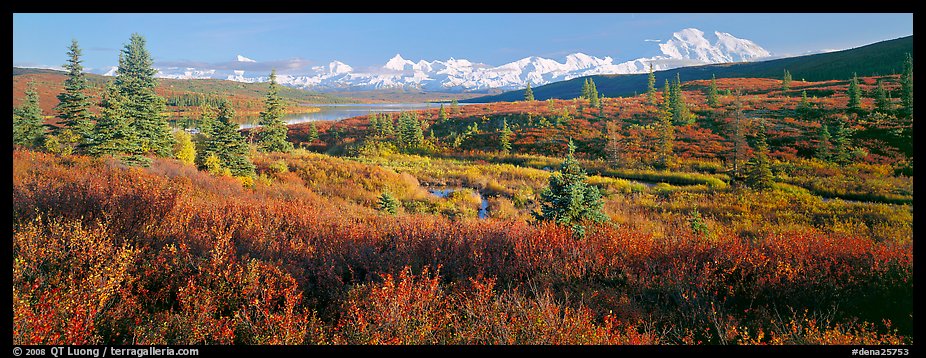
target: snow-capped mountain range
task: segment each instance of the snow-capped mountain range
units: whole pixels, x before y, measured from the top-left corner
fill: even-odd
[[[617,63],[610,57],[601,58],[580,53],[569,54],[563,63],[550,59],[533,56],[498,66],[476,63],[461,59],[411,61],[397,54],[381,67],[368,70],[356,70],[349,65],[339,61],[332,61],[328,65],[311,67],[306,73],[295,75],[277,75],[278,82],[286,86],[321,91],[371,90],[378,89],[406,89],[445,92],[484,92],[495,89],[508,90],[523,88],[529,83],[534,86],[590,75],[607,74],[630,74],[647,72],[651,64],[656,71],[686,66],[719,63],[752,61],[769,57],[770,53],[752,41],[735,37],[729,33],[714,32],[716,39],[713,43],[706,38],[703,31],[693,28],[688,28],[674,33],[671,38],[658,44],[662,55]],[[266,82],[269,74],[245,70],[260,62],[238,54],[237,60],[221,69],[162,66],[158,68],[158,77],[183,79],[204,78],[222,79],[244,82]],[[104,75],[114,75],[114,69],[109,69]]]

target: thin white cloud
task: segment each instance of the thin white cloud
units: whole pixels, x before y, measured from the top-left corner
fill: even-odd
[[[224,71],[228,71],[241,70],[249,72],[265,73],[269,74],[271,70],[276,69],[278,74],[294,74],[308,71],[314,62],[299,58],[283,60],[254,62],[244,61],[232,61],[213,63],[183,60],[177,61],[156,61],[153,66],[163,68],[187,68],[206,69]]]
[[[661,40],[657,39],[645,39],[642,41],[647,42],[661,42]]]
[[[52,66],[33,63],[14,63],[14,67],[26,68],[41,69],[54,70],[61,71],[65,71],[64,67],[58,66]]]

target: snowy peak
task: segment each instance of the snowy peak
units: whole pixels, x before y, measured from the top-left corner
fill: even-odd
[[[600,65],[605,64],[604,60],[581,53],[574,53],[576,54],[571,54],[566,57],[566,66],[571,69],[585,69]],[[606,61],[609,63],[611,61]]]
[[[769,52],[750,40],[737,38],[728,33],[716,31],[715,34],[718,39],[714,46],[724,53],[729,54],[733,61],[741,62],[770,56]]]
[[[352,67],[342,62],[338,61],[332,61],[328,66],[328,72],[332,74],[340,74],[349,73],[353,71]]]
[[[404,71],[406,66],[410,66],[409,70],[416,64],[411,61],[405,59],[399,54],[397,54],[387,62],[383,67],[385,69],[395,71]]]
[[[108,68],[108,69],[104,74],[103,72],[103,76],[116,76],[118,68],[117,66],[112,66]]]
[[[694,60],[705,63],[717,63],[746,61],[769,56],[769,52],[751,41],[737,38],[730,34],[718,31],[713,34],[718,38],[713,44],[705,37],[703,31],[693,28],[688,28],[674,33],[671,39],[659,45],[660,49],[665,56],[671,59]]]
[[[237,57],[236,61],[239,62],[248,62],[253,63],[258,62],[254,60],[241,55],[237,55]]]
[[[651,66],[658,71],[686,66],[731,62],[750,61],[771,56],[769,52],[750,40],[738,38],[728,33],[716,31],[706,36],[700,29],[688,28],[674,33],[667,41],[657,44],[663,55],[633,59],[617,63],[610,56],[598,57],[579,52],[567,55],[563,60],[531,56],[497,66],[452,57],[446,60],[408,60],[397,53],[381,67],[364,70],[358,70],[338,60],[305,68],[295,74],[293,70],[278,74],[277,80],[281,84],[292,87],[322,91],[393,89],[423,90],[442,92],[483,92],[496,89],[507,90],[523,88],[528,84],[537,86],[584,76],[604,74],[631,74],[647,72]],[[224,69],[195,68],[184,66],[170,66],[158,67],[158,77],[183,79],[212,78],[251,83],[268,81],[266,74],[254,72],[263,65],[272,65],[272,63],[262,63],[238,54],[235,62]],[[116,72],[114,67],[107,72],[103,68],[98,71],[112,77]]]

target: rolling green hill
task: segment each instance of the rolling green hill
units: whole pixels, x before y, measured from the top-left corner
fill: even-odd
[[[719,64],[680,68],[655,72],[657,88],[661,86],[666,79],[674,79],[677,73],[682,81],[710,79],[713,74],[718,78],[750,77],[755,78],[780,78],[786,68],[795,80],[817,81],[839,79],[849,79],[855,72],[860,76],[884,75],[901,72],[906,53],[913,53],[913,37],[909,36],[846,50],[758,62],[746,63]],[[646,91],[648,74],[630,74],[628,75],[598,75],[582,77],[540,86],[532,89],[537,100],[543,100],[551,98],[568,99],[579,97],[583,83],[588,77],[593,79],[599,92],[607,97],[629,96]],[[495,95],[479,97],[460,101],[464,102],[481,103],[524,100],[523,89]]]

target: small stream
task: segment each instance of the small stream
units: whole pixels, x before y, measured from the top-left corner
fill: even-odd
[[[462,190],[464,188],[427,188],[428,192],[437,197],[442,198],[447,198],[449,195],[458,190]],[[478,219],[484,219],[488,218],[488,202],[486,198],[478,191],[474,189],[471,189],[480,197],[481,201],[480,207],[478,211]]]

